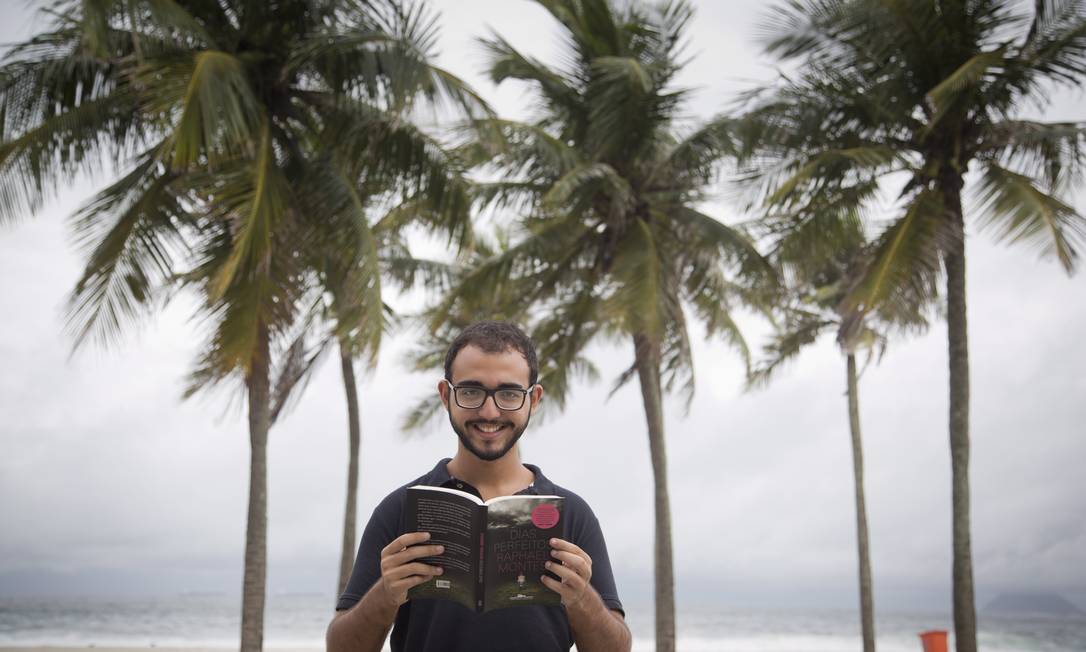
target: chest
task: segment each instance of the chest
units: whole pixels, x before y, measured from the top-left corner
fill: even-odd
[[[478,614],[458,604],[445,600],[417,600],[403,604],[398,613],[391,639],[392,652],[554,652],[566,652],[572,647],[573,641],[568,619],[563,608],[534,606],[514,607]]]

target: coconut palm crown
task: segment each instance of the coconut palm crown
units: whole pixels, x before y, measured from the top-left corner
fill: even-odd
[[[73,226],[88,262],[69,300],[69,326],[76,341],[116,342],[125,330],[185,288],[195,293],[208,338],[190,380],[189,394],[234,379],[247,395],[252,455],[240,649],[253,652],[262,646],[266,543],[266,443],[272,420],[270,386],[302,305],[322,290],[311,251],[327,244],[362,268],[359,303],[375,323],[382,309],[375,237],[364,213],[364,189],[380,179],[399,180],[402,195],[426,198],[454,239],[463,241],[467,202],[464,184],[450,169],[441,143],[403,117],[417,104],[445,101],[479,116],[484,105],[455,77],[430,63],[435,23],[419,7],[390,0],[109,0],[92,2],[61,0],[44,9],[47,30],[10,49],[0,68],[0,225],[23,219],[79,175],[117,176],[76,214]],[[363,338],[372,348],[381,329]]]
[[[564,43],[562,65],[551,66],[526,55],[496,34],[484,40],[493,81],[517,80],[531,87],[537,116],[528,123],[494,120],[479,124],[479,153],[487,158],[494,181],[481,184],[477,195],[483,203],[522,215],[510,233],[509,246],[467,272],[432,317],[435,332],[447,318],[462,318],[471,306],[500,305],[501,313],[529,325],[544,367],[541,379],[553,404],[560,408],[575,377],[594,371],[583,352],[590,343],[603,340],[629,343],[635,360],[617,380],[615,388],[638,376],[646,413],[655,482],[656,534],[656,650],[674,650],[675,638],[670,516],[661,400],[666,391],[680,388],[690,397],[694,381],[688,323],[699,320],[710,338],[722,338],[748,357],[745,344],[730,310],[773,283],[773,273],[746,235],[699,210],[717,176],[717,162],[728,146],[715,123],[691,125],[680,118],[688,92],[673,84],[682,66],[683,35],[693,13],[686,2],[613,4],[605,0],[547,0],[539,3],[559,22]]]
[[[860,372],[857,363],[858,356],[865,356],[867,364],[882,358],[892,334],[907,334],[926,330],[932,296],[914,293],[912,303],[890,302],[858,318],[847,310],[845,299],[859,275],[863,274],[872,251],[865,239],[864,225],[858,210],[844,212],[798,217],[783,213],[767,215],[760,223],[769,243],[768,256],[781,271],[785,287],[776,309],[775,331],[764,348],[763,357],[754,366],[748,380],[748,386],[764,386],[790,361],[799,356],[802,351],[832,332],[846,359],[846,391],[852,454],[857,538],[860,620],[864,652],[876,652],[874,597],[866,502],[858,388]]]
[[[945,282],[950,372],[950,439],[952,458],[954,638],[959,652],[976,652],[976,631],[969,519],[969,392],[965,281],[966,218],[1001,241],[1024,244],[1058,260],[1067,272],[1074,270],[1086,235],[1086,220],[1066,202],[1067,194],[1081,178],[1086,145],[1084,123],[1050,123],[1022,118],[1024,108],[1045,107],[1051,88],[1079,84],[1086,75],[1086,13],[1082,1],[1038,0],[1032,4],[994,0],[796,0],[778,4],[765,28],[766,50],[797,71],[754,93],[733,125],[746,185],[753,188],[770,211],[788,213],[801,225],[875,204],[881,188],[897,185],[896,217],[879,233],[869,264],[845,298],[844,307],[853,320],[896,303],[905,311],[917,294],[937,295]]]

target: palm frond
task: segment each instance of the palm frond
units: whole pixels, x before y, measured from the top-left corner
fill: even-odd
[[[136,98],[130,87],[119,78],[111,65],[81,52],[77,33],[71,27],[39,35],[14,47],[5,55],[0,74],[0,225],[36,212],[41,203],[82,172],[100,172],[114,161],[128,159],[137,154],[150,136],[148,124],[131,110]]]
[[[794,206],[809,200],[810,195],[817,194],[834,180],[851,177],[870,178],[895,171],[895,166],[903,164],[902,154],[895,148],[887,146],[865,146],[845,149],[833,149],[819,152],[807,158],[791,177],[777,184],[775,190],[764,199],[765,207]]]
[[[701,125],[676,143],[667,155],[659,160],[647,177],[647,183],[651,185],[654,180],[666,176],[690,177],[701,183],[712,182],[715,165],[725,156],[736,156],[738,152],[732,134],[732,118],[728,116],[719,116]],[[670,175],[664,172],[669,169]]]
[[[553,182],[542,198],[544,204],[556,207],[572,206],[574,211],[588,209],[601,193],[608,198],[612,213],[620,212],[630,204],[632,192],[627,181],[610,166],[604,163],[592,163],[577,166]]]
[[[445,408],[440,399],[435,392],[417,401],[414,406],[407,411],[401,419],[400,431],[404,433],[413,433],[433,426],[444,413]]]
[[[80,248],[89,252],[85,268],[68,299],[66,329],[74,339],[73,352],[89,340],[104,346],[115,344],[125,329],[125,325],[148,315],[155,309],[154,300],[160,288],[174,276],[179,262],[189,255],[189,246],[185,227],[188,217],[175,188],[173,175],[162,172],[151,156],[145,156],[142,162],[114,184],[101,192],[74,217],[74,229]],[[105,216],[115,216],[111,222]]]
[[[600,305],[593,287],[588,285],[568,298],[551,305],[545,314],[534,326],[531,331],[532,339],[536,344],[541,365],[539,382],[545,387],[549,401],[559,410],[564,409],[573,380],[580,378],[594,381],[598,379],[598,370],[584,355],[585,348],[603,326],[598,314]]]
[[[540,226],[536,231],[527,233],[521,240],[468,269],[463,277],[433,310],[429,320],[429,329],[435,332],[452,317],[458,301],[465,300],[472,305],[505,305],[501,298],[514,297],[521,310],[526,310],[536,301],[543,299],[561,287],[559,281],[563,275],[574,274],[573,263],[585,255],[581,242],[596,232],[580,222],[579,215],[567,214],[560,219],[553,219]]]
[[[663,335],[667,321],[664,296],[665,290],[663,263],[656,245],[656,239],[648,224],[641,220],[635,220],[630,226],[630,230],[618,241],[611,275],[618,287],[603,309],[610,311],[610,319],[621,324],[623,332],[640,334],[658,341]]]
[[[1023,93],[1033,90],[1040,78],[1058,83],[1077,86],[1086,71],[1086,6],[1079,0],[1043,0],[1036,5],[1038,9],[1020,56],[1020,68],[1012,79]]]
[[[588,72],[590,80],[585,90],[584,101],[588,109],[588,130],[584,137],[585,147],[597,157],[607,160],[644,152],[652,146],[662,127],[670,123],[674,116],[674,109],[684,96],[682,91],[662,92],[648,67],[632,56],[607,56],[594,59]]]
[[[529,181],[495,181],[491,182],[478,182],[472,185],[472,194],[477,204],[482,208],[507,209],[523,214],[531,211],[537,200],[549,190],[550,186],[545,183]]]
[[[382,263],[377,239],[366,221],[364,201],[346,180],[340,178],[340,192],[345,197],[340,208],[352,227],[342,234],[343,239],[352,241],[350,246],[337,246],[329,241],[323,248],[324,258],[322,269],[325,289],[332,295],[330,311],[339,345],[353,358],[363,357],[371,368],[375,365],[383,334],[386,329],[386,311],[383,299]]]
[[[696,210],[688,207],[682,207],[669,215],[674,221],[686,227],[695,237],[696,241],[708,245],[719,253],[720,259],[738,266],[741,276],[751,279],[756,283],[771,286],[778,282],[775,268],[760,252],[748,234]]]
[[[141,41],[151,37],[170,43],[178,48],[190,48],[194,46],[212,50],[220,49],[214,36],[187,6],[175,0],[121,0],[121,13],[128,17],[130,31],[134,39]],[[209,9],[209,3],[203,3],[199,8],[201,17],[205,16]]]
[[[739,288],[734,284],[727,281],[722,270],[708,270],[702,280],[687,289],[687,297],[699,321],[704,324],[707,338],[720,338],[739,354],[748,373],[751,366],[751,353],[745,337],[732,314],[735,297],[742,299],[745,304],[759,308],[768,308],[769,301],[753,295],[744,288]]]
[[[774,332],[770,340],[763,348],[764,358],[758,362],[748,375],[746,383],[747,389],[764,388],[785,365],[793,360],[809,345],[813,343],[830,328],[836,325],[833,321],[823,318],[819,314],[798,309],[793,309],[788,312],[787,327]]]
[[[293,52],[287,67],[288,74],[317,76],[332,91],[375,102],[398,112],[424,99],[436,108],[450,103],[464,115],[472,117],[490,116],[494,113],[485,100],[462,79],[431,62],[427,46],[417,34],[405,34],[391,26],[364,23],[351,25],[327,27],[307,35]]]
[[[609,0],[536,0],[565,27],[567,37],[582,59],[589,60],[595,57],[618,53],[621,49],[621,34],[618,17],[613,10]]]
[[[551,70],[544,64],[522,54],[506,40],[496,33],[492,33],[491,38],[479,40],[487,52],[489,60],[489,75],[492,82],[498,84],[508,79],[513,79],[530,82],[537,85],[543,98],[551,109],[572,115],[582,114],[582,110],[578,90],[562,75]]]
[[[840,0],[790,0],[775,5],[759,27],[759,36],[767,53],[786,59],[833,60],[845,56],[844,52],[852,50],[857,42],[856,32],[862,31],[867,16],[856,3],[851,3]]]
[[[1042,256],[1056,257],[1068,273],[1074,271],[1081,245],[1086,244],[1086,219],[1073,208],[1057,198],[1038,189],[1029,177],[1005,169],[995,164],[988,164],[978,187],[978,198],[984,213],[982,227],[994,232],[997,241],[1029,244],[1039,249]]]
[[[865,265],[847,294],[839,310],[851,320],[862,319],[865,314],[876,311],[883,303],[902,304],[904,312],[908,312],[917,296],[933,296],[937,294],[937,280],[941,271],[940,255],[947,247],[950,236],[946,227],[948,220],[942,199],[933,191],[923,191],[914,197],[902,216],[890,224],[875,241],[869,262]]]
[[[324,98],[313,98],[320,110],[327,114],[329,126],[320,133],[320,145],[351,178],[364,178],[383,187],[396,186],[414,205],[425,209],[418,213],[419,218],[431,219],[430,225],[441,229],[462,248],[470,245],[472,234],[470,222],[470,187],[459,164],[436,138],[398,116],[354,100],[347,100],[330,103]]]
[[[260,268],[266,268],[274,233],[289,202],[288,184],[276,161],[269,123],[262,126],[256,157],[251,168],[239,167],[219,193],[219,206],[215,208],[233,222],[234,238],[231,255],[217,273],[210,290],[212,301],[222,297],[239,274],[254,277],[260,274]]]
[[[773,241],[770,255],[785,271],[803,278],[817,278],[829,266],[835,268],[841,263],[854,257],[865,245],[864,221],[860,203],[847,202],[844,206],[815,206],[793,213],[770,215],[761,224]]]
[[[1045,123],[1026,120],[1004,120],[991,125],[986,130],[978,154],[983,159],[995,159],[1003,167],[1011,166],[1031,172],[1040,170],[1042,179],[1050,192],[1058,192],[1081,180],[1086,166],[1086,123]]]
[[[572,169],[584,161],[582,154],[569,144],[550,134],[541,126],[505,120],[493,119],[476,121],[471,124],[472,135],[478,139],[482,146],[498,159],[498,164],[513,174],[523,174],[531,180],[550,181]]]
[[[326,335],[315,342],[311,341],[310,326],[316,315],[311,315],[306,321],[306,325],[281,355],[277,356],[276,365],[272,370],[270,412],[270,422],[275,425],[281,415],[289,412],[297,404],[313,376],[314,371],[319,367],[335,339],[332,335]]]
[[[927,93],[927,98],[935,109],[929,124],[932,128],[941,121],[953,107],[961,105],[968,100],[965,96],[976,92],[979,84],[987,76],[992,75],[992,71],[1002,68],[1008,48],[1000,47],[988,51],[980,52],[966,61]]]
[[[458,271],[456,266],[446,262],[417,258],[410,256],[381,256],[381,265],[383,274],[398,286],[403,291],[418,287],[424,288],[430,291],[441,293],[450,290]]]
[[[126,94],[116,93],[108,97],[85,101],[75,108],[45,119],[24,133],[0,143],[0,224],[9,223],[34,212],[60,188],[72,182],[78,174],[87,170],[101,170],[117,159],[122,159],[134,153],[147,136],[147,130],[132,118],[130,106],[132,97]]]
[[[212,164],[251,153],[251,144],[261,138],[262,122],[266,121],[263,111],[244,69],[244,64],[235,56],[227,52],[203,50],[196,53],[191,61],[178,61],[163,65],[145,66],[137,72],[137,82],[145,87],[146,110],[153,114],[167,114],[175,110],[180,112],[164,155],[169,156],[173,167],[183,170],[200,163],[202,157]]]

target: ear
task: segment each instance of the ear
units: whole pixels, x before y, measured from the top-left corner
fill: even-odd
[[[544,392],[542,385],[536,384],[532,389],[529,394],[531,404],[530,411],[530,415],[534,415],[539,406],[543,396]]]
[[[437,387],[440,400],[447,410],[449,410],[450,388],[450,384],[446,379],[442,378],[438,383]]]

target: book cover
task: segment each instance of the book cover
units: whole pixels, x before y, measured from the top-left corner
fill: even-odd
[[[473,494],[446,488],[418,486],[408,488],[404,517],[407,531],[430,531],[431,538],[426,545],[441,544],[446,550],[441,556],[424,558],[419,561],[444,568],[443,574],[409,590],[408,599],[421,598],[450,599],[480,612],[515,606],[560,604],[560,596],[543,585],[539,577],[544,574],[557,577],[544,568],[545,562],[551,559],[549,539],[553,537],[564,538],[563,498],[559,496],[518,495],[497,497],[485,503]]]

